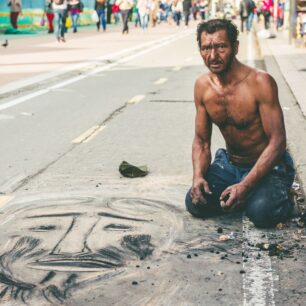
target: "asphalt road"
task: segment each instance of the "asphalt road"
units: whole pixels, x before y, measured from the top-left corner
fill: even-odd
[[[197,77],[206,70],[198,53],[193,29],[181,32],[145,48],[121,56],[78,77],[77,74],[49,86],[44,86],[18,97],[7,98],[0,106],[6,106],[0,113],[1,158],[0,171],[1,210],[0,223],[0,291],[1,305],[50,305],[159,305],[303,305],[303,267],[305,263],[305,251],[301,246],[292,248],[292,258],[271,257],[255,248],[255,244],[270,239],[286,239],[292,241],[290,231],[256,230],[241,214],[227,215],[207,220],[196,220],[184,211],[184,197],[192,181],[191,148],[194,129],[193,83]],[[261,68],[265,68],[253,36],[242,35],[239,57],[243,62]],[[136,165],[148,165],[149,176],[133,179],[123,178],[118,171],[119,165],[124,160]],[[218,130],[214,129],[212,146],[214,151],[224,145]],[[234,239],[220,242],[220,227],[225,235],[233,232]]]

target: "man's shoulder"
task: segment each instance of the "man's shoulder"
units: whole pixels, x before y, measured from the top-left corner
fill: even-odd
[[[197,86],[204,87],[208,85],[210,78],[210,74],[212,73],[206,73],[201,75],[196,79],[195,84]]]
[[[271,86],[277,83],[275,81],[274,79],[268,72],[258,69],[253,68],[254,74],[253,72],[255,84],[261,88],[263,87],[270,86]]]
[[[270,74],[263,70],[256,68],[248,66],[247,66],[250,70],[250,75],[249,80],[252,84],[256,86],[257,85],[261,86],[262,85],[271,84],[271,80],[272,82],[274,80],[272,76]]]

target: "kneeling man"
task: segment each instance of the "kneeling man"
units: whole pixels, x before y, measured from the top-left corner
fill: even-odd
[[[289,218],[292,212],[294,203],[290,200],[288,192],[293,182],[294,176],[293,161],[286,149],[286,136],[283,115],[279,102],[277,85],[275,80],[267,73],[242,64],[236,57],[239,45],[237,27],[228,20],[215,19],[199,24],[197,31],[197,39],[200,49],[200,53],[209,72],[196,80],[194,91],[196,110],[195,135],[192,148],[193,172],[193,182],[192,187],[186,196],[186,206],[188,211],[196,217],[204,218],[224,212],[240,209],[245,209],[246,214],[257,227],[270,227]],[[213,123],[218,126],[226,142],[226,149],[218,149],[213,162],[211,164],[211,139]]]

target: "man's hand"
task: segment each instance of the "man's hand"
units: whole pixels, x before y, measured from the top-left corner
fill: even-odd
[[[192,198],[192,203],[196,205],[199,204],[205,204],[205,201],[206,203],[203,193],[211,194],[208,183],[207,182],[204,178],[197,178],[199,179],[194,179],[193,182],[191,194]]]
[[[246,196],[248,192],[248,188],[245,184],[241,183],[240,183],[233,185],[226,188],[222,193],[220,197],[220,204],[224,211],[231,211],[242,205],[244,203]]]

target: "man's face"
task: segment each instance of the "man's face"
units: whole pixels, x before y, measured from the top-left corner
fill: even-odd
[[[238,42],[236,42],[234,46],[231,46],[230,42],[228,38],[225,30],[220,30],[211,34],[204,32],[201,35],[201,45],[200,52],[205,64],[211,72],[217,74],[221,74],[227,72],[230,68],[234,58],[238,51]]]
[[[68,296],[67,292],[79,288],[85,288],[90,280],[92,284],[97,281],[105,274],[110,278],[120,273],[120,269],[125,269],[127,274],[133,262],[149,258],[156,251],[169,244],[169,237],[171,233],[171,221],[172,213],[168,213],[163,204],[157,201],[138,198],[106,198],[98,199],[86,198],[40,199],[32,202],[21,204],[19,208],[12,209],[8,217],[0,216],[0,305],[3,294],[6,299],[15,299],[19,298],[23,301],[39,301],[35,305],[45,305],[45,299],[52,301],[56,304],[65,300]]]

